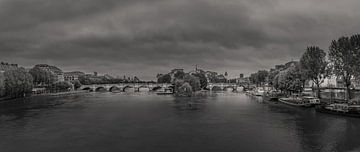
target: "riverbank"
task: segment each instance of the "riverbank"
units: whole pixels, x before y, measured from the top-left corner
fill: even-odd
[[[38,94],[33,94],[32,97],[39,96],[59,96],[70,95],[83,93],[87,93],[90,91],[82,90],[80,91],[74,91],[62,92],[52,93]]]
[[[64,92],[50,93],[38,94],[34,94],[28,97],[20,98],[0,98],[0,103],[5,103],[13,101],[15,101],[23,99],[28,99],[34,97],[42,97],[59,96],[66,96],[82,94],[90,92],[88,91],[82,90],[80,91],[72,91]]]

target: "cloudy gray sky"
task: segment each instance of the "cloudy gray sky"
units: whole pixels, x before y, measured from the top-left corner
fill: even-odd
[[[45,63],[60,66],[64,71],[81,70],[87,72],[97,71],[101,73],[109,73],[115,75],[136,75],[145,80],[154,79],[157,73],[164,73],[173,68],[184,68],[188,71],[197,64],[202,68],[220,72],[228,71],[232,77],[242,73],[248,74],[261,69],[268,69],[276,64],[299,58],[308,45],[317,45],[327,50],[331,40],[344,35],[348,36],[359,32],[360,22],[359,0],[0,0],[0,60],[13,63],[17,63],[23,66],[31,66],[37,63]]]

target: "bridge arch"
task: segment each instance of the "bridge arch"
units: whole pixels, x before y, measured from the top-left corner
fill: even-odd
[[[223,91],[227,91],[228,89],[232,89],[232,91],[238,90],[233,86],[227,86],[223,88]]]
[[[101,87],[97,87],[95,90],[96,92],[107,91],[105,87],[99,86]]]
[[[128,85],[124,87],[123,87],[122,91],[125,92],[126,92],[126,89],[135,88],[133,87]]]
[[[89,91],[92,92],[90,91],[95,91],[90,87],[86,87],[81,90]]]
[[[150,90],[149,86],[143,85],[141,86],[139,86],[136,91],[140,92],[141,91],[143,90],[141,89],[147,89],[147,91],[151,91]]]
[[[214,86],[210,89],[213,91],[223,91],[223,89],[219,86]]]
[[[152,87],[152,91],[157,91],[161,89],[163,89],[163,87],[159,86],[157,86],[153,88]]]
[[[109,92],[121,91],[121,88],[117,86],[113,86],[109,88]]]

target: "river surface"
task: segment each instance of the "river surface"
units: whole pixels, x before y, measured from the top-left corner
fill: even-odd
[[[311,109],[303,109],[275,103],[267,103],[257,98],[247,96],[241,93],[212,93],[205,97],[187,98],[176,98],[172,96],[160,96],[149,93],[91,93],[87,94],[64,97],[38,97],[8,104],[2,104],[0,110],[0,152],[241,152],[360,152],[360,119],[343,117],[319,113]]]

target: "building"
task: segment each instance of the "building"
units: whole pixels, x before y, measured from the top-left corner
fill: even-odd
[[[78,80],[80,76],[85,76],[85,73],[80,71],[75,71],[71,72],[65,72],[64,75],[64,80],[68,82],[75,81],[73,80]]]
[[[19,68],[17,64],[12,64],[1,62],[0,65],[0,71],[14,70]]]
[[[39,64],[34,66],[43,70],[51,72],[54,76],[55,80],[55,82],[60,82],[65,81],[64,74],[62,70],[57,67],[48,65],[46,64]]]
[[[330,77],[325,78],[321,84],[320,85],[321,88],[344,88],[346,87],[343,79],[342,78],[335,75],[331,75]],[[354,78],[352,79],[351,80],[351,88],[360,89],[360,85],[359,81],[358,81]],[[307,87],[316,87],[316,85],[313,81],[309,81],[307,84]]]
[[[244,74],[240,74],[239,77],[240,79],[244,78]]]

